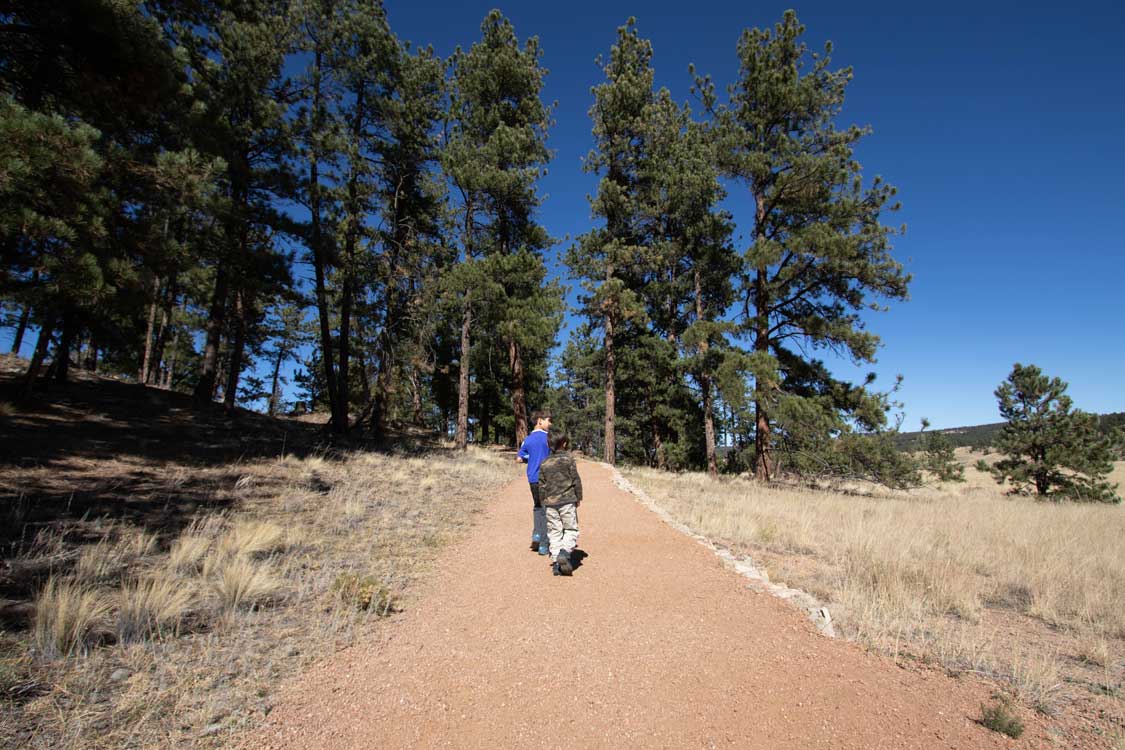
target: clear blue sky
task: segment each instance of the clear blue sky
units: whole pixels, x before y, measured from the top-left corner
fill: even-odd
[[[847,362],[833,362],[836,373],[858,376],[872,368],[886,386],[901,372],[908,430],[926,415],[936,428],[998,421],[994,390],[1015,362],[1034,363],[1067,381],[1077,407],[1096,412],[1125,411],[1125,52],[1125,12],[1110,2],[1079,2],[1048,8],[1032,3],[945,2],[920,11],[915,3],[866,2],[759,3],[701,0],[692,3],[603,0],[476,2],[386,0],[392,27],[399,36],[448,56],[457,44],[468,47],[479,37],[479,21],[495,6],[512,20],[520,37],[539,36],[548,70],[545,99],[558,102],[549,144],[556,154],[541,188],[546,197],[539,217],[554,237],[576,236],[592,226],[586,195],[595,189],[597,177],[582,173],[580,159],[590,148],[590,87],[602,79],[594,58],[609,51],[618,26],[635,14],[640,33],[654,43],[657,84],[667,86],[678,100],[689,100],[689,62],[724,86],[738,72],[734,46],[742,28],[774,24],[788,7],[796,8],[813,50],[834,41],[834,64],[855,69],[842,119],[875,128],[858,152],[868,178],[878,173],[899,187],[904,209],[887,223],[908,223],[908,233],[896,242],[896,254],[914,276],[910,300],[870,317],[870,328],[884,339],[876,365],[855,368]],[[749,194],[736,186],[727,203],[743,236],[748,231]],[[548,258],[555,276],[563,276],[560,243]]]
[[[914,276],[910,300],[870,317],[870,327],[885,341],[876,364],[855,369],[846,361],[833,366],[842,374],[876,371],[883,385],[904,374],[905,429],[915,429],[922,415],[941,427],[999,421],[993,390],[1017,361],[1035,364],[1067,381],[1077,407],[1096,412],[1125,411],[1125,25],[1125,11],[1106,1],[1038,9],[1037,4],[945,2],[920,11],[915,3],[631,2],[616,0],[553,2],[438,2],[386,0],[395,33],[447,56],[457,44],[468,47],[479,35],[479,23],[491,7],[498,7],[511,19],[521,39],[538,35],[549,71],[544,98],[559,102],[549,144],[556,154],[541,190],[547,195],[539,217],[554,237],[579,235],[592,225],[586,195],[595,189],[597,177],[582,173],[580,159],[591,148],[589,88],[602,78],[594,58],[609,51],[618,26],[635,14],[640,34],[652,40],[657,81],[682,101],[690,98],[689,62],[724,86],[737,74],[736,41],[742,28],[773,24],[792,6],[807,27],[807,42],[815,51],[832,39],[835,64],[856,69],[842,119],[875,128],[858,151],[867,177],[880,174],[899,187],[904,209],[887,223],[907,223],[908,233],[896,241],[896,255]],[[749,195],[735,187],[728,202],[741,232],[747,232]]]

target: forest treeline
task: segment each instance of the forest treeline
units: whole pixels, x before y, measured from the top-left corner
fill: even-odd
[[[599,63],[589,114],[594,142],[584,167],[598,179],[589,231],[564,246],[565,274],[579,289],[573,334],[551,361],[567,309],[565,287],[549,278],[544,253],[556,243],[537,220],[554,106],[544,101],[545,53],[535,36],[523,37],[495,10],[449,59],[396,37],[381,3],[368,0],[78,0],[66,3],[14,0],[0,5],[0,242],[4,263],[0,292],[14,350],[35,339],[23,396],[78,367],[130,375],[144,384],[192,392],[199,407],[264,399],[271,413],[281,410],[283,372],[295,357],[304,361],[296,388],[304,405],[330,414],[329,429],[380,438],[394,425],[412,423],[443,431],[458,442],[519,442],[532,409],[549,407],[580,448],[605,458],[675,468],[861,476],[901,484],[915,471],[894,448],[888,423],[894,389],[840,380],[821,361],[824,352],[872,363],[879,343],[863,317],[907,296],[909,277],[892,255],[895,189],[879,178],[865,179],[852,152],[869,130],[839,122],[852,69],[832,67],[831,46],[812,54],[795,13],[741,34],[732,58],[739,75],[724,91],[699,72],[682,99],[653,83],[652,47],[630,19]],[[752,206],[750,224],[738,227],[721,205],[729,189]]]

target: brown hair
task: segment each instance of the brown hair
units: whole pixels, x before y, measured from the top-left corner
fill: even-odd
[[[564,432],[555,437],[552,443],[552,451],[565,451],[569,446],[569,436]]]
[[[549,409],[542,409],[536,411],[532,413],[532,419],[533,425],[538,423],[540,420],[547,419],[551,419],[551,413]]]

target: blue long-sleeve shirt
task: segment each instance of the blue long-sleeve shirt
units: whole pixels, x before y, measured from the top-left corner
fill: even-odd
[[[548,436],[546,432],[541,430],[535,430],[526,437],[519,449],[517,454],[519,458],[527,461],[527,475],[529,483],[538,483],[540,465],[549,454]]]

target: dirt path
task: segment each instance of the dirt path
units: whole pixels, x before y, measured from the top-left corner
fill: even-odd
[[[530,501],[525,482],[509,484],[462,543],[448,550],[414,606],[387,627],[383,638],[346,651],[288,685],[262,731],[244,739],[246,748],[604,748],[957,748],[1012,747],[1015,743],[974,723],[989,690],[981,684],[928,670],[905,670],[845,642],[822,637],[802,615],[777,599],[750,591],[740,577],[722,566],[712,552],[670,528],[613,484],[605,466],[581,464],[587,500],[580,508],[580,548],[589,554],[572,578],[551,577],[547,560],[529,551]],[[1032,726],[1017,745],[1024,748],[1043,745],[1041,727]]]

